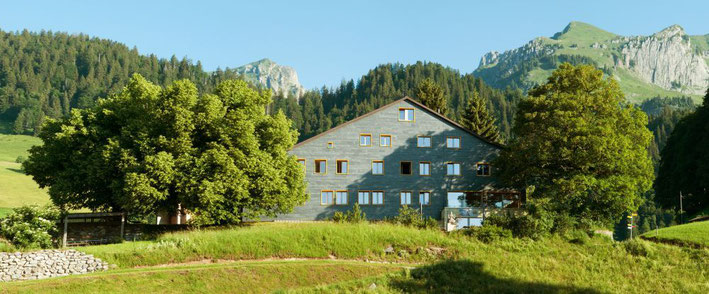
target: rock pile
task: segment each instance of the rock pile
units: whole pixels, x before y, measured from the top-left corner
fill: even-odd
[[[75,274],[80,274],[106,270],[108,269],[108,264],[101,260],[90,255],[74,250],[43,250],[32,252],[18,252],[12,253],[0,252],[0,282],[20,280],[31,280]]]

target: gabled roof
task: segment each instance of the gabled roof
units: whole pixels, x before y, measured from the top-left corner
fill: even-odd
[[[372,115],[399,103],[405,101],[412,103],[436,117],[474,136],[484,142],[498,148],[504,148],[502,144],[491,141],[472,131],[466,128],[460,124],[429,108],[423,104],[407,96],[406,97],[396,100],[370,112],[353,119],[337,126],[317,135],[300,142],[293,146],[294,149],[327,134],[343,127]]]

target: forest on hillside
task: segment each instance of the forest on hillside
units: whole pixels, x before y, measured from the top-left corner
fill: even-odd
[[[64,116],[73,108],[91,107],[97,99],[119,91],[127,82],[133,73],[138,73],[153,83],[164,86],[181,79],[188,79],[196,84],[201,93],[210,92],[221,80],[239,78],[238,74],[229,68],[212,72],[204,71],[200,62],[173,56],[169,59],[161,59],[153,55],[141,55],[136,48],[130,48],[118,42],[77,34],[58,33],[49,31],[31,32],[25,30],[21,32],[0,32],[0,126],[10,126],[8,130],[16,133],[35,134],[45,117],[56,118]],[[449,110],[446,115],[455,120],[459,120],[466,102],[477,92],[494,115],[503,139],[509,138],[516,103],[526,95],[521,89],[498,84],[502,89],[490,87],[480,78],[431,62],[418,62],[410,65],[386,64],[377,66],[358,79],[346,81],[337,87],[308,90],[299,100],[275,92],[271,112],[283,110],[300,133],[300,140],[306,139],[404,96],[415,97],[415,88],[423,79],[431,78],[443,89]],[[655,161],[659,161],[659,153],[677,121],[695,108],[690,98],[664,98],[658,97],[644,102],[640,107],[650,116],[648,127],[656,137],[649,151]],[[565,61],[584,63],[583,59],[571,58],[547,61],[553,64]]]

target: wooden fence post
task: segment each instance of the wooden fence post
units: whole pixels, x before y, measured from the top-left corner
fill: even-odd
[[[68,215],[66,215],[64,219],[64,227],[62,243],[62,247],[66,247],[67,239],[68,221]]]

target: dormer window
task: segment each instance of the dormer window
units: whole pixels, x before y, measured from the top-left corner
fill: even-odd
[[[414,109],[412,108],[399,108],[399,121],[412,122],[414,121]]]

